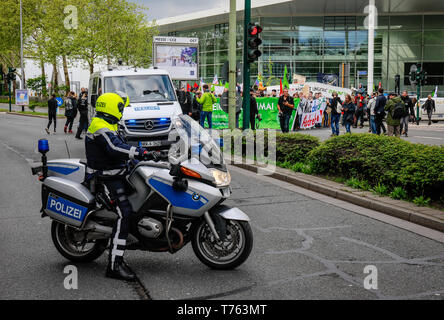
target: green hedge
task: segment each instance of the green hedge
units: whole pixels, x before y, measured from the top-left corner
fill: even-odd
[[[395,137],[379,136],[371,134],[351,134],[331,138],[309,153],[306,159],[314,173],[347,178],[355,178],[368,181],[372,185],[387,185],[391,191],[400,186],[412,197],[424,196],[442,200],[444,196],[444,146],[431,146],[411,143]]]
[[[276,133],[276,143],[275,147],[276,151],[276,163],[289,163],[304,162],[309,152],[320,145],[320,142],[319,138],[298,133],[287,133],[289,134]],[[268,156],[268,136],[267,131],[264,131],[264,141],[258,141],[255,135],[256,145],[264,146],[264,152],[265,156]],[[246,138],[243,136],[242,145],[243,143],[242,154],[244,157],[246,153]],[[234,150],[232,146],[232,153]]]

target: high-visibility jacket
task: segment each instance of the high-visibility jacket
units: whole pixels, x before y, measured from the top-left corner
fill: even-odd
[[[128,145],[118,133],[117,128],[118,130],[117,124],[111,124],[101,118],[94,117],[88,130],[85,140],[85,144],[87,163],[88,168],[103,171],[104,174],[110,174],[126,167],[127,160],[133,159],[144,152],[145,149]]]

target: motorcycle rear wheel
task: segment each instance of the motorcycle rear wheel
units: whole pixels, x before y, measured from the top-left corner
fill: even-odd
[[[77,238],[81,236],[80,232],[73,228],[57,221],[53,220],[51,227],[51,236],[54,244],[59,253],[67,259],[73,262],[91,262],[101,256],[106,249],[108,240],[97,240],[94,242],[89,242],[84,244],[80,244]]]
[[[253,244],[253,234],[249,223],[245,221],[227,220],[227,237],[224,242],[216,240],[205,220],[202,221],[193,232],[192,239],[192,246],[194,252],[201,262],[213,269],[226,270],[236,268],[246,261],[251,252]]]

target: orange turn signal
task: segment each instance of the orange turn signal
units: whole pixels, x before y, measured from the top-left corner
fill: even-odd
[[[198,173],[194,171],[184,167],[180,167],[182,168],[180,169],[183,174],[190,177],[201,179],[201,175]]]

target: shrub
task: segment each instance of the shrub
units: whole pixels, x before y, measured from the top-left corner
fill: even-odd
[[[345,185],[346,185],[352,188],[357,189],[359,188],[360,181],[356,178],[353,177],[345,181]]]
[[[366,180],[371,185],[380,185],[392,190],[396,187],[401,187],[412,197],[424,195],[433,199],[438,199],[443,195],[444,185],[444,146],[431,146],[411,143],[395,137],[380,136],[371,134],[348,134],[330,139],[311,151],[307,158],[312,165],[313,173],[341,176],[348,178],[355,177],[360,180]]]
[[[413,203],[419,206],[426,206],[430,203],[431,199],[429,198],[424,198],[424,196],[422,195],[417,197],[416,196],[413,200]]]
[[[286,134],[278,133],[276,136],[276,157],[277,161],[289,161],[293,163],[298,162],[304,162],[306,158],[310,151],[311,151],[320,145],[319,139],[313,136],[296,133],[290,133]]]
[[[395,187],[391,193],[388,195],[392,198],[398,200],[405,200],[408,198],[408,194],[407,193],[402,187]]]
[[[387,195],[388,191],[388,190],[387,186],[386,186],[382,184],[379,183],[371,190],[375,193],[379,195]]]

